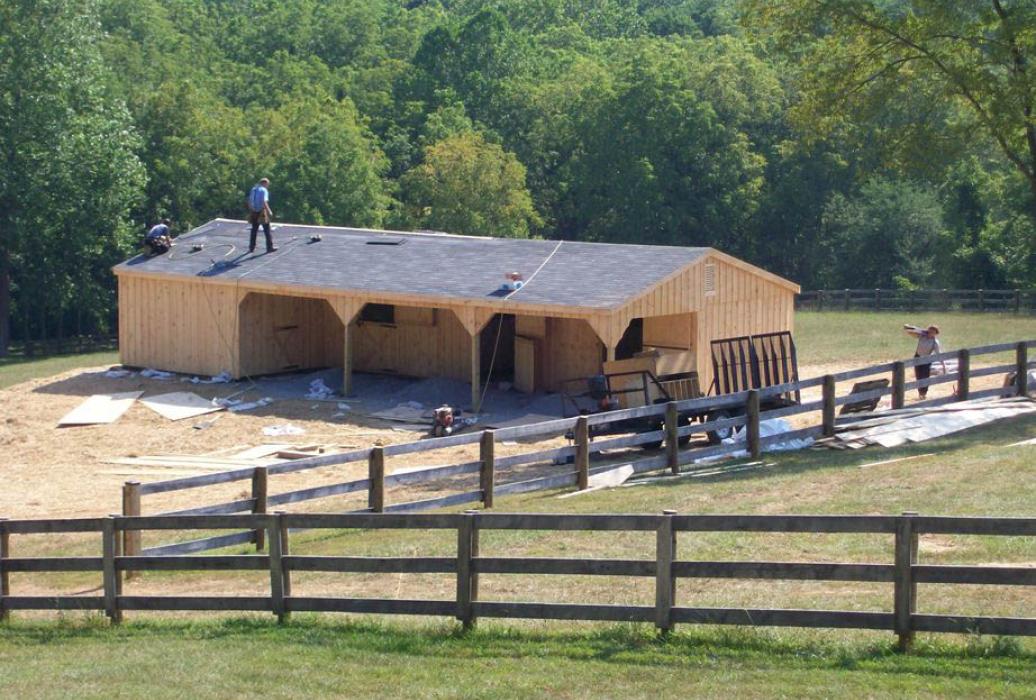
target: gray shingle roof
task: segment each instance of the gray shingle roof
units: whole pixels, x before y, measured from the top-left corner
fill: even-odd
[[[181,236],[171,253],[155,257],[138,256],[115,267],[116,272],[159,274],[188,278],[236,280],[374,293],[427,295],[469,300],[492,300],[501,296],[499,289],[507,272],[521,272],[529,283],[510,298],[513,304],[543,304],[590,308],[615,308],[709,252],[709,248],[607,244],[565,241],[558,247],[558,241],[502,239],[278,224],[272,232],[278,251],[265,255],[261,230],[256,254],[247,253],[249,228],[246,222],[217,219]],[[204,246],[200,252],[190,252],[196,243]],[[315,233],[323,238],[318,242],[309,242]],[[375,245],[371,242],[400,244]]]

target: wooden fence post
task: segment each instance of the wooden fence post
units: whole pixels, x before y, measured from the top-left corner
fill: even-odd
[[[368,459],[369,473],[369,479],[368,508],[374,512],[383,512],[384,506],[385,484],[384,486],[385,464],[384,450],[381,446],[372,448]]]
[[[8,518],[0,518],[0,624],[9,621],[9,612],[4,601],[5,597],[10,595],[10,580],[9,573],[5,567],[4,560],[10,556],[10,535],[3,526],[3,522]]]
[[[874,307],[876,311],[881,311],[881,289],[876,287],[875,292]]]
[[[118,534],[114,526],[116,520],[110,516],[102,521],[102,564],[103,586],[104,609],[112,624],[120,624],[122,617],[118,604],[119,585],[115,559],[117,546],[116,541]]]
[[[1023,340],[1016,345],[1016,369],[1018,396],[1027,396],[1028,392],[1028,372],[1027,349],[1026,344]]]
[[[748,395],[746,403],[746,413],[747,417],[746,432],[746,443],[748,452],[752,458],[757,458],[761,455],[760,442],[760,400],[758,390],[748,390]]]
[[[916,609],[916,596],[917,590],[912,568],[918,562],[918,537],[913,525],[913,520],[917,513],[907,511],[897,521],[895,536],[894,597],[894,630],[898,637],[898,648],[904,652],[909,651],[914,639],[914,632],[912,626],[912,616]]]
[[[287,543],[287,529],[283,524],[283,512],[279,511],[267,520],[267,525],[269,549],[269,563],[271,602],[272,611],[277,617],[279,623],[285,622],[289,616],[285,600],[286,596],[290,595],[290,581],[284,567],[283,558]]]
[[[140,483],[136,481],[126,481],[123,486],[122,513],[123,517],[136,517],[141,515],[141,506]],[[142,534],[140,530],[124,530],[123,535],[123,545],[122,550],[126,556],[140,556],[142,549]],[[129,571],[126,576],[127,580],[136,578],[141,574],[136,571]]]
[[[1019,289],[1015,289],[1013,292],[1013,310],[1016,315],[1020,314],[1021,304],[1021,293]]]
[[[473,610],[473,603],[477,598],[477,575],[473,570],[473,558],[477,556],[478,544],[478,534],[475,520],[476,516],[475,511],[466,511],[461,517],[458,527],[457,566],[456,617],[461,623],[464,629],[469,630],[474,627],[476,620]]]
[[[977,289],[978,305],[978,310],[981,312],[985,310],[985,294],[983,289]]]
[[[482,492],[482,502],[484,508],[493,508],[495,481],[495,438],[493,430],[486,430],[482,432],[480,443],[480,488]]]
[[[968,399],[970,394],[970,351],[967,349],[961,349],[958,353],[958,378],[957,399],[962,401]]]
[[[824,375],[822,389],[823,395],[822,422],[823,436],[830,437],[835,434],[835,427],[836,407],[835,403],[836,393],[836,383],[833,375]]]
[[[589,484],[589,432],[588,419],[586,415],[578,417],[574,430],[575,452],[575,465],[577,472],[577,489],[582,490],[588,489]]]
[[[665,443],[667,459],[667,464],[672,474],[679,474],[680,470],[679,465],[679,413],[676,402],[669,402],[666,407],[665,420]]]
[[[266,514],[267,510],[268,486],[268,467],[256,467],[253,472],[252,483],[253,514]],[[257,552],[261,552],[265,547],[266,530],[262,528],[257,528],[254,532],[254,536]]]
[[[673,631],[674,627],[672,620],[672,609],[675,603],[675,578],[673,574],[673,564],[676,553],[676,536],[673,526],[673,516],[676,511],[670,510],[664,510],[662,520],[657,531],[656,542],[656,587],[655,620],[656,627],[660,635],[667,636]]]
[[[905,401],[905,364],[901,361],[893,362],[892,375],[892,409],[899,409],[903,408]]]

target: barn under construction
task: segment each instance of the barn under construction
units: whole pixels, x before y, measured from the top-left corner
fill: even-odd
[[[230,373],[234,378],[313,368],[343,367],[345,393],[350,393],[352,371],[384,372],[417,377],[448,377],[471,382],[474,405],[485,381],[508,381],[519,391],[555,391],[566,381],[599,373],[606,362],[647,354],[680,355],[707,387],[711,379],[710,342],[716,338],[792,330],[796,284],[714,249],[485,238],[453,235],[291,225],[276,225],[274,235],[280,250],[269,254],[247,253],[248,224],[217,218],[181,237],[169,253],[155,257],[139,256],[117,266],[119,298],[119,346],[123,364],[196,374]]]

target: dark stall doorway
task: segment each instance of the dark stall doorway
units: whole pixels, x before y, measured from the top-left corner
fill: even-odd
[[[484,327],[480,335],[480,362],[481,378],[484,383],[493,382],[514,382],[515,372],[515,316],[511,314],[496,314]]]

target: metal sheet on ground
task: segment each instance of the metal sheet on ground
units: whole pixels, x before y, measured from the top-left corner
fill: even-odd
[[[175,421],[224,410],[223,406],[214,406],[211,401],[191,392],[174,392],[141,399],[141,403],[165,418]]]
[[[59,420],[58,425],[63,426],[106,424],[112,423],[122,416],[143,393],[143,391],[135,391],[113,394],[103,394],[91,396]]]

